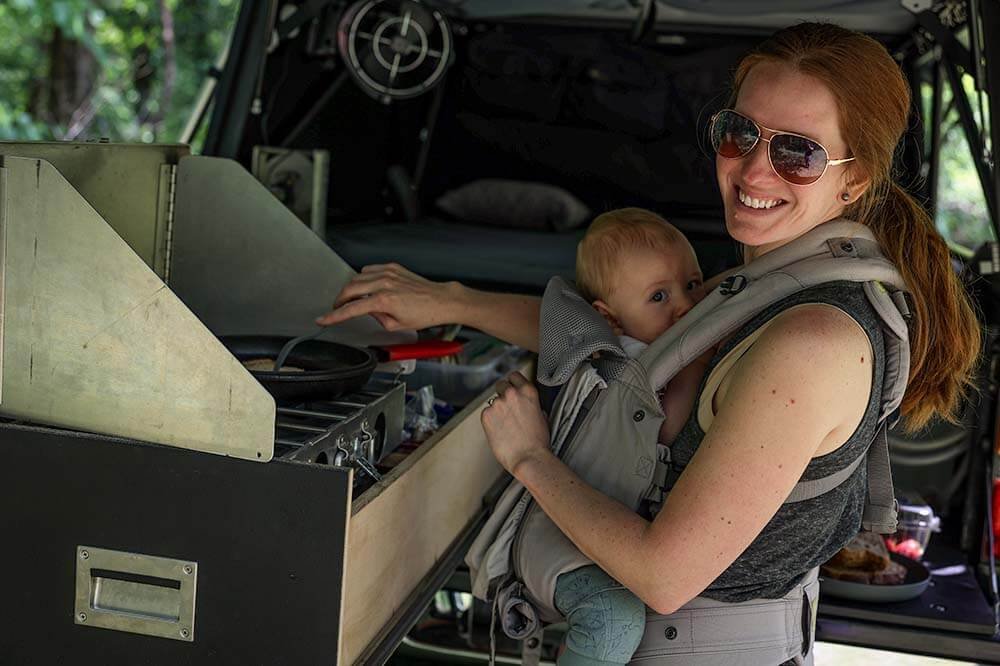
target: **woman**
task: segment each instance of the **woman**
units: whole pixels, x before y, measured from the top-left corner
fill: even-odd
[[[517,374],[498,384],[498,398],[483,413],[483,424],[496,457],[526,488],[577,547],[659,613],[670,614],[697,596],[728,602],[780,597],[846,543],[859,529],[865,477],[863,464],[843,485],[821,497],[791,505],[781,504],[798,481],[844,469],[869,443],[875,426],[885,355],[871,310],[857,284],[833,283],[801,292],[759,316],[723,344],[707,369],[726,368],[713,392],[702,392],[673,449],[684,470],[660,512],[650,522],[589,487],[549,451],[547,425],[532,384]],[[829,24],[800,24],[776,33],[740,63],[735,75],[731,111],[715,121],[727,124],[714,133],[717,175],[729,234],[743,246],[748,263],[826,221],[843,216],[867,225],[905,278],[914,301],[909,385],[901,410],[908,428],[917,429],[934,416],[953,418],[979,350],[978,324],[952,268],[947,248],[922,208],[890,178],[893,153],[907,125],[911,96],[898,66],[878,41]],[[373,314],[386,328],[418,328],[449,321],[467,324],[536,350],[539,301],[526,297],[475,292],[456,283],[435,284],[393,265],[368,267],[342,291],[333,312],[320,319],[325,325],[363,314]],[[786,151],[789,140],[809,142],[797,155],[824,160],[817,164],[792,163]],[[739,359],[725,358],[739,342],[757,337]]]

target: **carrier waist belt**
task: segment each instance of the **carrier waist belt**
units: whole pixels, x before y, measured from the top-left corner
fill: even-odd
[[[671,615],[660,615],[648,610],[645,634],[630,663],[646,666],[724,666],[751,664],[765,664],[776,665],[797,657],[803,658],[801,663],[810,663],[813,628],[815,620],[815,605],[818,598],[818,570],[814,569],[782,599],[757,599],[736,603],[721,602],[702,597],[696,598]]]

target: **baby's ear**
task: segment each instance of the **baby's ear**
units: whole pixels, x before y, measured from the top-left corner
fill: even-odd
[[[613,330],[614,334],[619,336],[625,334],[618,320],[608,305],[600,300],[595,300],[593,303],[593,307],[604,317],[608,324]]]

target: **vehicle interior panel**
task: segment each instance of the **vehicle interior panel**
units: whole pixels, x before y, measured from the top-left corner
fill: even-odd
[[[638,59],[623,35],[588,29],[537,27],[512,30],[502,25],[476,25],[456,41],[456,61],[438,92],[385,106],[367,98],[352,85],[339,88],[333,101],[319,109],[314,121],[296,135],[290,147],[326,148],[331,152],[328,235],[331,246],[355,267],[389,258],[415,268],[432,266],[431,275],[540,291],[549,276],[571,274],[575,247],[582,233],[538,233],[528,236],[514,228],[481,228],[444,216],[433,202],[444,193],[481,177],[550,184],[563,188],[586,204],[594,215],[619,206],[643,206],[659,211],[681,228],[698,228],[703,268],[716,271],[734,264],[738,254],[723,232],[712,158],[700,140],[712,112],[724,104],[730,68],[754,41],[694,35],[672,45],[649,44]],[[316,70],[315,63],[299,68],[304,45],[291,42],[269,60],[268,68],[283,103],[264,102],[271,130],[251,139],[272,140],[292,130],[293,118],[308,112],[310,100],[298,100],[294,89],[322,90],[337,74]],[[386,174],[392,169],[405,175],[402,187],[394,188]],[[432,127],[423,156],[419,137],[422,127]],[[517,266],[521,274],[512,280],[510,266]],[[252,123],[247,132],[260,133]]]

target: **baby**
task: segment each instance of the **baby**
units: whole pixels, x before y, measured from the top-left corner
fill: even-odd
[[[626,354],[634,358],[650,343],[668,329],[704,297],[703,277],[694,250],[683,234],[655,213],[640,208],[625,208],[604,213],[595,219],[578,245],[576,267],[576,280],[579,291],[604,317],[619,337]],[[679,432],[691,410],[702,373],[694,370],[680,373],[663,391],[663,408],[668,417],[660,431],[660,443],[670,443]]]
[[[703,277],[691,244],[677,229],[652,212],[634,207],[607,212],[596,218],[577,247],[576,277],[578,290],[605,317],[630,357],[636,357],[646,346],[675,323],[704,296]],[[560,666],[594,666],[627,663],[638,646],[645,627],[645,604],[595,564],[560,575],[555,583],[555,607],[567,617],[566,649],[558,660]],[[697,362],[677,375],[664,389],[661,399],[666,419],[660,431],[660,442],[669,443],[680,432],[691,410],[705,365]]]

